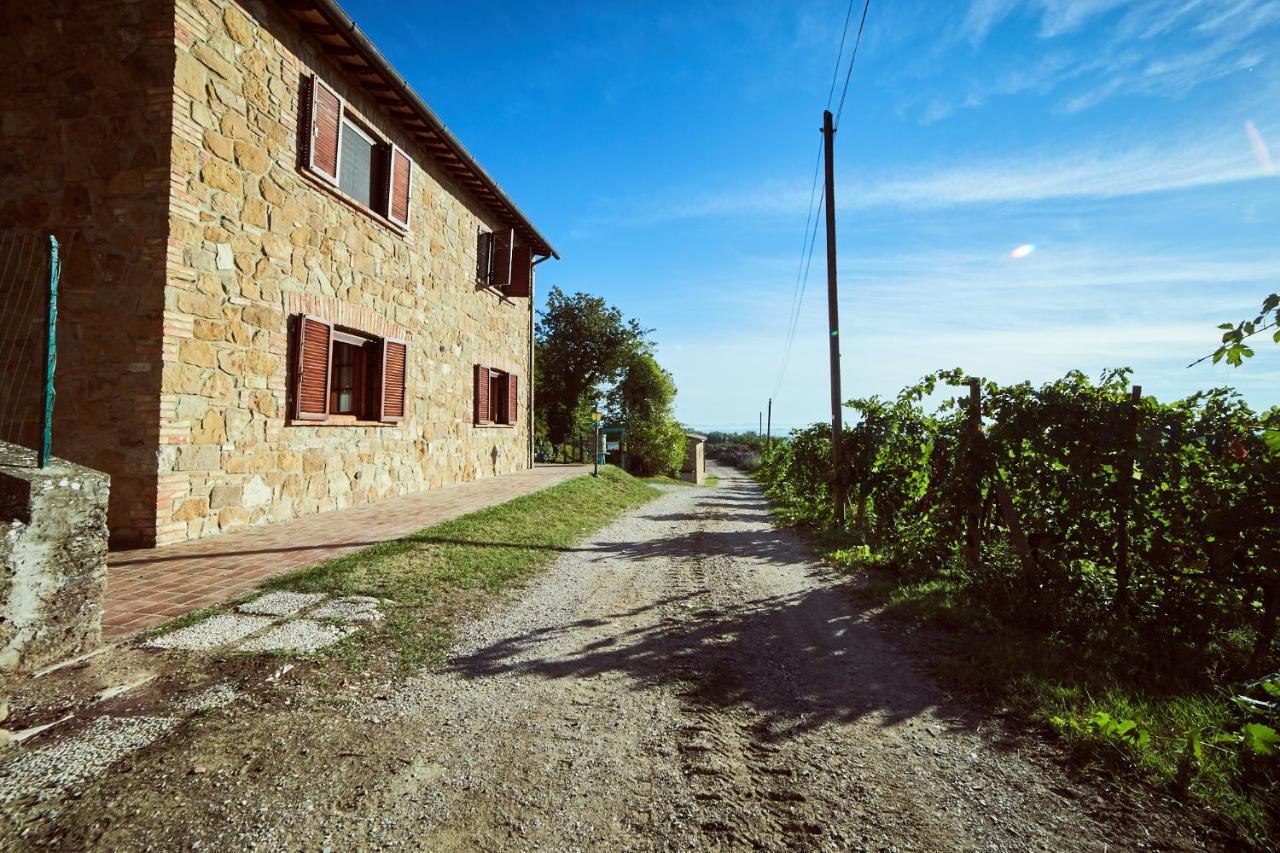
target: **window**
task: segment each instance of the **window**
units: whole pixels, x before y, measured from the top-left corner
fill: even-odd
[[[474,421],[477,425],[496,426],[514,426],[518,421],[519,382],[516,374],[477,364],[475,370],[476,377]]]
[[[410,221],[412,164],[408,156],[394,144],[379,138],[363,123],[334,90],[314,75],[304,85],[299,131],[302,166],[307,171],[338,189],[344,197],[402,227],[408,228]]]
[[[294,355],[293,413],[295,419],[306,421],[355,422],[399,422],[405,417],[405,386],[407,374],[407,343],[395,339],[374,337],[352,330],[336,328],[328,320],[308,315],[299,315],[295,322],[292,340]]]
[[[341,145],[341,153],[339,159],[339,188],[346,194],[367,207],[372,207],[375,193],[374,166],[376,157],[374,140],[349,119],[344,117],[342,122]]]
[[[506,422],[507,404],[506,396],[507,390],[507,374],[496,371],[490,371],[490,388],[488,421],[500,424]]]
[[[329,410],[330,414],[351,415],[368,419],[377,419],[365,404],[368,399],[366,389],[369,384],[369,368],[376,361],[369,356],[376,345],[375,341],[336,331],[333,334],[332,355],[333,365],[331,374]]]
[[[477,231],[477,282],[483,286],[499,289],[508,297],[530,297],[532,290],[533,269],[531,249],[519,241],[513,228],[492,232],[480,227]]]

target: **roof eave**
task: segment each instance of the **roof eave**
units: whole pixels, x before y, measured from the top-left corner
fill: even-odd
[[[512,200],[390,63],[335,0],[274,0],[275,4],[297,19],[303,32],[319,40],[322,48],[353,72],[361,71],[381,77],[383,82],[364,80],[358,82],[384,106],[393,106],[397,98],[425,127],[425,131],[407,128],[450,173],[482,203],[511,219],[517,231],[538,255],[559,259],[559,254]],[[389,110],[393,116],[408,125],[410,119],[401,112]],[[304,20],[306,13],[318,14],[326,23]],[[351,59],[360,59],[368,68],[359,68]],[[325,40],[336,38],[345,44],[337,44]]]

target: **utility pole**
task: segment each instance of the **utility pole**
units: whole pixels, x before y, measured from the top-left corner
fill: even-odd
[[[845,490],[842,478],[842,415],[836,251],[836,234],[834,184],[834,129],[832,112],[824,109],[822,130],[824,138],[827,260],[829,335],[832,429],[833,494],[836,526],[843,529],[845,521]]]
[[[763,412],[758,412],[758,425],[757,436],[759,437],[763,436]]]
[[[769,397],[767,405],[766,427],[765,436],[766,440],[765,445],[767,454],[771,447],[771,421],[772,399]]]

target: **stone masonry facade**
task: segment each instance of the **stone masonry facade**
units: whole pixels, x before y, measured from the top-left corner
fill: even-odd
[[[58,423],[57,453],[112,474],[110,525],[118,543],[165,544],[420,491],[444,484],[513,472],[530,465],[528,424],[532,298],[510,298],[476,284],[476,228],[499,229],[505,224],[455,183],[447,171],[274,4],[220,0],[65,0],[53,3],[48,38],[73,66],[82,41],[100,53],[108,34],[139,47],[113,70],[100,69],[89,86],[69,64],[48,100],[56,117],[77,87],[146,118],[122,119],[129,134],[112,136],[111,116],[57,119],[60,128],[22,127],[34,138],[48,131],[66,137],[77,120],[112,152],[107,168],[85,165],[88,195],[102,198],[83,228],[119,232],[120,252],[131,252],[117,282],[71,315],[86,326],[65,347],[90,363],[89,351],[111,355],[98,371],[104,416],[92,425]],[[397,422],[318,423],[290,420],[291,319],[302,313],[315,315],[352,330],[407,341],[404,419]],[[336,90],[365,124],[412,159],[409,228],[400,229],[299,168],[299,122],[303,85],[315,73]],[[0,175],[0,227],[18,224],[68,227],[67,210],[32,211],[75,191],[66,165],[53,169],[37,193]],[[519,418],[511,427],[474,424],[474,366],[480,363],[520,376]],[[83,287],[92,291],[104,263],[96,255]],[[25,108],[3,126],[31,122]],[[123,400],[110,397],[110,388],[128,392]],[[114,90],[127,84],[132,102]]]
[[[48,0],[38,3],[0,3],[0,229],[56,234],[64,246],[59,302],[57,396],[53,422],[53,448],[55,455],[111,475],[110,516],[113,530],[126,540],[145,541],[155,530],[161,379],[160,356],[166,260],[173,55],[173,9],[171,0]],[[38,386],[3,387],[7,399],[19,397],[12,409],[32,421],[37,417]],[[43,286],[43,282],[14,282],[13,287]]]

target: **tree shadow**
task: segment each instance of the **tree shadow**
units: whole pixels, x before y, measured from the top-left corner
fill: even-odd
[[[656,521],[708,520],[713,512],[761,522],[743,530],[702,530],[640,541],[597,542],[583,548],[588,559],[632,565],[637,573],[673,571],[678,592],[622,612],[554,624],[511,636],[455,658],[448,665],[459,676],[475,679],[514,675],[553,681],[624,675],[634,690],[673,688],[682,702],[718,709],[743,709],[759,716],[753,735],[764,740],[784,740],[828,724],[845,724],[868,718],[885,727],[925,714],[953,729],[972,729],[982,718],[967,718],[959,708],[941,706],[946,697],[877,626],[878,616],[856,604],[857,581],[831,578],[795,533],[768,525],[768,505],[755,485],[732,476],[721,488],[729,498],[700,499],[692,511],[650,516]],[[759,593],[745,600],[727,592],[724,585],[748,580]],[[707,567],[727,556],[735,560],[734,570],[722,576]],[[821,575],[816,584],[803,575]]]
[[[469,679],[513,674],[549,680],[586,679],[613,673],[627,676],[635,690],[666,686],[676,688],[683,702],[723,709],[744,708],[763,717],[755,735],[769,741],[789,738],[830,723],[849,723],[870,715],[882,726],[893,725],[939,708],[942,694],[894,649],[867,615],[852,605],[848,584],[825,584],[795,592],[759,597],[729,606],[709,604],[711,590],[703,589],[668,597],[623,613],[548,626],[510,637],[451,660],[450,669]],[[642,548],[652,557],[666,549],[676,552],[681,546],[664,543],[627,544],[613,552],[628,555]],[[939,714],[954,728],[971,728],[973,724],[949,708]],[[768,543],[767,530],[752,534],[758,545]]]

